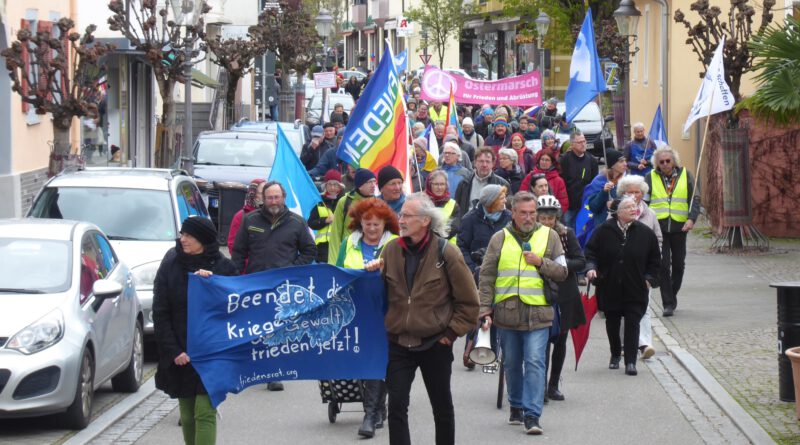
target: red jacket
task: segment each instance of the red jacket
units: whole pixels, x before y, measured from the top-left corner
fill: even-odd
[[[551,190],[552,195],[559,201],[562,207],[562,211],[566,212],[569,208],[569,201],[565,181],[560,176],[558,172],[554,167],[545,172],[536,166],[523,180],[519,190],[522,191],[530,191],[530,184],[532,176],[536,174],[545,174],[547,180]]]

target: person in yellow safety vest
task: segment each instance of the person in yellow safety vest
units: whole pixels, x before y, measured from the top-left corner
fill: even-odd
[[[444,121],[447,117],[447,108],[443,106],[442,102],[431,101],[429,105],[428,114],[431,122],[435,123],[439,121]]]
[[[346,186],[341,182],[342,176],[337,170],[332,169],[327,172],[323,179],[323,188],[322,201],[312,210],[309,216],[308,224],[311,229],[316,231],[315,240],[317,250],[316,263],[327,263],[330,233],[330,227],[333,221],[334,214],[334,210]]]
[[[354,204],[350,211],[351,220],[348,227],[353,232],[342,242],[336,266],[352,269],[364,269],[365,264],[380,257],[381,251],[388,242],[398,237],[399,229],[398,218],[392,209],[382,200],[375,198],[366,198]],[[357,434],[363,437],[370,438],[374,436],[376,428],[381,428],[386,417],[386,387],[384,381],[380,380],[361,380],[365,416]]]
[[[481,329],[489,329],[493,323],[497,326],[504,355],[503,365],[505,370],[510,411],[509,424],[523,424],[526,434],[542,434],[543,430],[539,423],[543,408],[546,372],[545,367],[546,347],[554,317],[554,308],[550,305],[558,291],[552,290],[553,282],[562,282],[569,276],[564,251],[558,234],[550,228],[537,222],[537,198],[529,192],[519,192],[512,199],[512,222],[504,229],[493,235],[486,250],[479,275],[480,313],[484,320]]]
[[[460,231],[461,211],[456,201],[450,197],[448,186],[448,178],[447,173],[440,169],[436,169],[430,173],[426,181],[425,192],[431,199],[437,208],[441,209],[443,216],[449,223],[450,228],[448,241],[452,244],[456,245],[457,236]]]
[[[333,265],[337,264],[338,255],[342,241],[348,237],[351,233],[348,227],[350,223],[351,219],[348,213],[352,205],[363,199],[367,198],[374,197],[377,184],[377,179],[374,173],[367,169],[361,168],[355,171],[354,180],[354,190],[346,194],[338,201],[334,211],[334,216],[330,227],[328,257],[327,262]]]
[[[681,165],[679,154],[668,145],[655,150],[651,163],[654,167],[650,174],[645,176],[645,181],[650,190],[650,198],[645,200],[658,219],[662,234],[661,267],[659,280],[664,317],[672,316],[677,306],[677,295],[681,287],[685,266],[687,234],[693,227],[700,211],[700,197],[695,195],[693,176]]]

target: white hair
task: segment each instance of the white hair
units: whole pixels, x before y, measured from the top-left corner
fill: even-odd
[[[681,168],[681,162],[679,154],[671,146],[666,145],[656,149],[653,154],[651,158],[651,163],[654,167],[658,167],[657,160],[659,155],[665,153],[671,154],[675,168]]]
[[[618,190],[620,190],[623,194],[627,193],[628,187],[634,186],[638,188],[644,196],[649,192],[649,188],[643,176],[628,174],[620,179],[617,185]]]
[[[514,164],[517,164],[518,160],[518,156],[515,150],[511,148],[501,148],[498,152],[498,156],[503,155],[509,157],[511,161],[512,160]]]
[[[452,141],[448,141],[443,144],[443,148],[442,153],[443,153],[445,149],[449,148],[454,150],[459,158],[461,157],[461,150],[459,146],[454,142]]]
[[[635,129],[640,129],[644,130],[645,128],[645,127],[644,123],[640,122],[637,122],[633,124],[632,128]]]
[[[439,236],[443,238],[447,238],[449,234],[449,221],[444,215],[442,211],[438,208],[435,205],[428,195],[423,192],[418,192],[407,196],[405,203],[414,202],[418,202],[419,206],[419,215],[430,218],[430,229]]]

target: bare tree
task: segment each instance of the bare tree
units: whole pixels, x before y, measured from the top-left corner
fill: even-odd
[[[297,76],[297,81],[301,84],[302,78],[313,62],[313,52],[319,38],[316,32],[314,19],[310,12],[310,8],[304,8],[302,2],[295,0],[279,0],[280,8],[267,9],[259,15],[258,26],[253,28],[254,36],[262,42],[267,49],[275,53],[282,66],[281,81],[281,105],[292,101],[288,96],[292,95],[289,69],[295,69]],[[291,121],[296,118],[286,106],[279,106],[280,121]]]
[[[100,61],[101,57],[114,49],[114,45],[95,42],[93,33],[96,29],[96,25],[89,25],[83,35],[72,31],[75,22],[68,18],[62,18],[56,24],[57,34],[49,30],[33,32],[27,28],[17,31],[17,40],[2,52],[12,83],[12,90],[20,95],[23,102],[33,107],[36,113],[42,115],[50,113],[53,119],[53,150],[50,157],[49,174],[54,175],[61,169],[62,161],[69,157],[71,151],[70,140],[70,128],[75,117],[98,117],[99,81],[104,74]]]
[[[225,100],[225,122],[233,122],[237,120],[235,105],[236,90],[240,79],[253,70],[253,60],[266,52],[266,47],[263,42],[255,37],[257,30],[250,27],[247,38],[223,39],[218,35],[215,39],[205,39],[207,47],[214,56],[211,61],[226,71],[228,78]]]
[[[190,59],[197,58],[202,47],[194,48],[194,43],[205,36],[202,16],[211,9],[204,1],[201,16],[196,26],[187,26],[185,39],[181,39],[181,25],[168,18],[170,3],[178,0],[166,0],[162,9],[157,9],[157,0],[111,0],[108,6],[113,14],[108,20],[111,30],[118,31],[131,42],[132,46],[143,53],[154,73],[162,101],[162,121],[166,134],[161,140],[161,146],[156,148],[156,162],[158,167],[167,167],[175,160],[175,110],[173,94],[175,83],[185,83],[184,69],[186,45],[191,45]]]
[[[453,38],[458,38],[467,20],[474,9],[474,4],[461,0],[421,0],[419,8],[409,8],[408,17],[412,20],[419,23],[422,29],[426,29],[432,40],[437,53],[440,68],[444,68],[443,63],[444,53],[449,42]]]

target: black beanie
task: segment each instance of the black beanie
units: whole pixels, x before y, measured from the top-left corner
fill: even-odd
[[[618,162],[623,157],[623,153],[614,149],[608,149],[606,152],[606,166],[610,168],[612,166]]]
[[[190,235],[198,240],[201,244],[206,245],[217,242],[217,232],[213,223],[207,218],[196,216],[190,216],[184,220],[180,232]]]
[[[391,165],[387,165],[380,170],[378,174],[378,186],[381,190],[386,184],[392,180],[397,179],[403,180],[402,174],[398,169]]]
[[[359,189],[363,185],[369,181],[375,179],[375,175],[371,170],[363,168],[359,168],[355,173],[354,180],[355,189]]]

